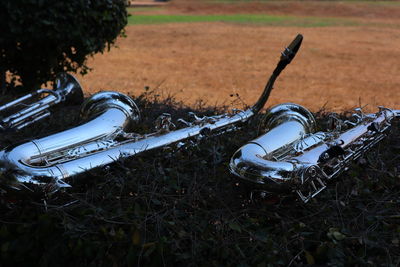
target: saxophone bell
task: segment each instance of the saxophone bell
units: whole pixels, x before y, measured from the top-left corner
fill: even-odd
[[[53,90],[45,89],[40,89],[34,92],[21,97],[4,105],[0,106],[0,113],[19,106],[24,106],[24,108],[4,118],[0,119],[0,131],[15,130],[19,130],[35,122],[45,118],[51,114],[48,109],[53,106],[62,102],[66,104],[80,104],[83,100],[83,95],[82,88],[77,80],[72,75],[65,73],[59,73],[56,77]],[[34,98],[39,98],[38,102],[27,103],[28,100],[32,100]]]
[[[116,144],[115,138],[127,130],[140,119],[140,113],[134,101],[129,97],[120,93],[107,91],[98,93],[89,98],[83,103],[80,114],[82,119],[87,121],[86,122],[74,128],[55,134],[18,145],[9,147],[0,152],[0,156],[1,170],[6,173],[12,170],[7,181],[2,177],[7,186],[16,189],[26,188],[27,186],[36,185],[42,186],[44,191],[50,193],[58,190],[59,188],[70,187],[63,179],[85,171],[80,165],[75,165],[77,159],[82,158],[93,153],[98,153],[108,149]],[[102,161],[111,159],[105,159],[97,158],[97,162],[93,161],[86,161],[82,159],[88,166],[101,164]],[[116,157],[111,160],[116,160]]]

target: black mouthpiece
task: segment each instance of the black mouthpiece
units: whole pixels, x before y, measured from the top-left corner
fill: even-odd
[[[286,61],[286,64],[288,64],[292,61],[299,49],[301,45],[303,38],[304,37],[300,34],[298,34],[294,40],[291,43],[282,53],[280,61]]]
[[[304,37],[300,34],[299,33],[296,37],[285,50],[281,53],[281,57],[279,62],[275,70],[274,69],[274,74],[275,76],[279,76],[279,75],[284,68],[292,61],[299,49],[301,45],[303,38]]]
[[[263,107],[268,99],[273,87],[275,81],[284,68],[292,61],[299,49],[301,45],[303,38],[302,34],[298,34],[294,40],[290,44],[281,54],[281,58],[269,80],[262,94],[256,103],[252,108],[254,114],[258,113]]]

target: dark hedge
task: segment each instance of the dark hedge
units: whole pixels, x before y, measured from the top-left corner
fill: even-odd
[[[0,7],[0,74],[9,71],[14,79],[8,87],[12,89],[16,81],[22,82],[24,90],[34,90],[43,83],[53,79],[56,73],[64,71],[87,73],[89,67],[84,63],[88,56],[110,49],[118,35],[124,34],[123,29],[127,23],[126,0],[72,0],[66,1],[44,0],[2,0]]]
[[[118,162],[109,167],[91,171],[72,180],[73,188],[45,198],[41,195],[29,194],[22,198],[18,197],[3,196],[0,207],[0,266],[26,265],[50,266],[177,266],[296,266],[310,264],[316,266],[397,266],[400,261],[400,212],[399,125],[395,125],[388,138],[367,154],[363,165],[355,164],[315,199],[307,204],[300,203],[294,196],[285,196],[262,199],[250,196],[253,188],[240,182],[229,174],[227,166],[230,157],[238,147],[257,135],[262,115],[256,118],[243,130],[207,140],[195,146],[177,151],[170,149],[163,149]],[[170,112],[174,118],[183,117],[191,110],[171,100],[148,99],[148,95],[137,98],[144,119],[137,128],[139,132],[149,132],[157,115],[163,112]],[[52,132],[77,124],[77,107],[65,107],[51,117]],[[29,138],[49,133],[44,123],[20,133],[1,137],[2,145]],[[195,110],[200,114],[221,113],[219,109],[199,107]],[[322,112],[316,115],[323,121],[326,114]]]

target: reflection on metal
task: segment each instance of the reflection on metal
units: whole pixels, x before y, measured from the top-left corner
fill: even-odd
[[[83,101],[83,94],[82,89],[79,83],[72,75],[65,73],[61,73],[57,75],[54,85],[54,90],[45,89],[41,89],[17,99],[0,107],[0,112],[4,112],[6,110],[20,106],[23,106],[24,108],[4,118],[0,119],[0,131],[11,130],[19,130],[37,121],[49,116],[50,114],[49,108],[59,103],[72,104],[70,103],[79,104]],[[27,104],[26,101],[42,95],[48,95],[41,98],[36,102]]]
[[[334,117],[335,127],[329,132],[315,132],[316,124],[312,114],[302,106],[290,103],[286,103],[271,108],[267,113],[267,132],[263,135],[243,146],[234,154],[230,162],[230,171],[241,178],[262,185],[266,190],[278,192],[287,191],[295,191],[305,203],[322,191],[326,186],[327,181],[337,176],[348,168],[351,163],[384,138],[391,125],[393,119],[400,116],[400,110],[393,110],[382,107],[376,114],[364,114],[359,108],[353,116],[353,121],[342,121]]]
[[[156,122],[156,132],[143,135],[127,132],[129,126],[138,121],[140,116],[137,106],[128,96],[114,92],[102,92],[94,95],[85,101],[82,107],[81,112],[82,117],[86,122],[77,127],[0,151],[0,162],[4,171],[14,180],[13,187],[18,188],[31,184],[43,186],[49,193],[61,187],[68,187],[67,178],[84,172],[91,169],[109,164],[121,158],[133,156],[143,152],[173,144],[180,144],[190,139],[198,140],[238,129],[242,123],[247,121],[262,109],[267,100],[276,79],[282,70],[291,62],[299,48],[303,37],[299,34],[292,43],[284,51],[260,98],[254,106],[244,111],[239,111],[233,114],[226,114],[200,118],[196,116],[193,122],[178,120],[187,126],[178,130],[171,121],[169,114],[162,114]]]

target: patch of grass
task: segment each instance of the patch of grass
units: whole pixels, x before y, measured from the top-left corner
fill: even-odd
[[[396,7],[400,6],[400,2],[398,1],[362,1],[358,3],[364,3],[372,5],[385,6],[398,6]]]
[[[216,3],[220,3],[224,4],[222,3],[237,4],[246,3],[259,2],[257,3],[262,2],[271,2],[268,0],[261,0],[257,1],[251,0],[210,0],[206,1],[203,1],[211,4]]]
[[[134,14],[138,12],[146,12],[159,11],[165,9],[162,7],[130,7],[126,9],[129,14]]]
[[[214,22],[222,22],[246,24],[266,25],[275,26],[288,26],[311,27],[341,26],[353,26],[358,24],[357,22],[350,20],[338,18],[307,17],[285,16],[280,16],[252,14],[236,14],[232,15],[135,15],[130,17],[128,22],[130,25],[153,24],[178,23]]]
[[[364,0],[349,0],[333,1],[326,0],[324,1],[314,1],[329,4],[330,2],[333,3],[350,3],[348,4],[357,3],[362,3],[378,5],[400,5],[400,1],[384,1]],[[258,3],[263,2],[267,3],[276,2],[282,2],[278,0],[208,0],[203,2],[207,2],[211,4],[216,3],[227,3],[231,4],[242,3]],[[298,2],[303,2],[301,1],[285,1],[285,3]]]

